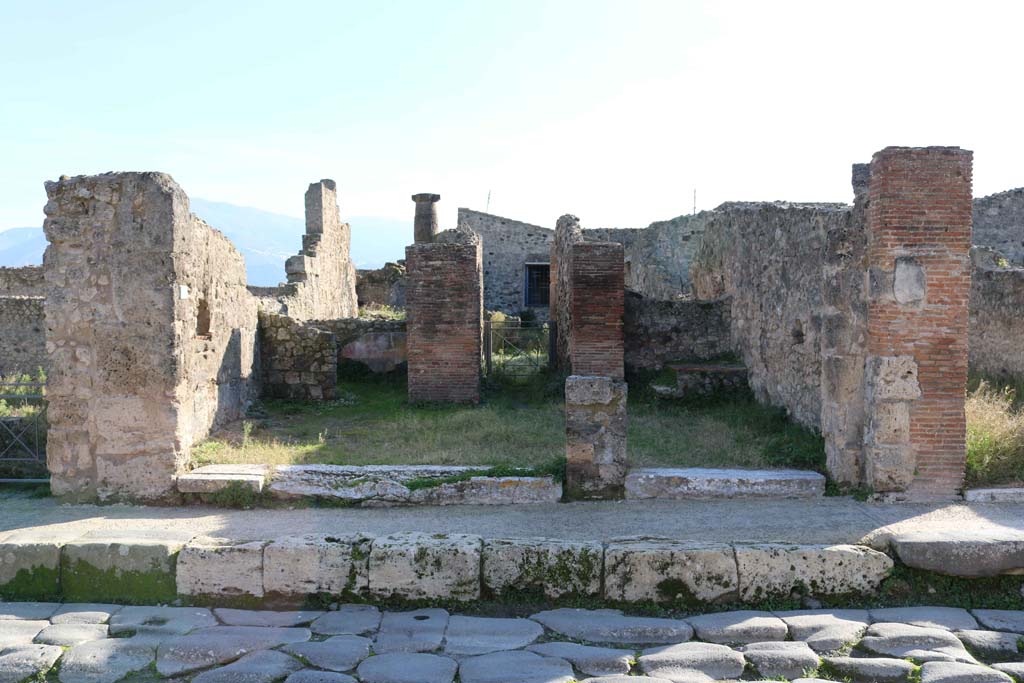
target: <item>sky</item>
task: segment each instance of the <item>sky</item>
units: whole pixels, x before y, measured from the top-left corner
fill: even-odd
[[[551,227],[564,212],[578,215],[586,227],[636,227],[692,211],[710,209],[727,200],[850,201],[850,165],[889,145],[958,145],[975,151],[975,196],[1024,186],[1024,131],[1021,124],[1024,2],[942,1],[688,2],[684,0],[508,0],[219,2],[45,1],[0,0],[0,229],[41,224],[45,179],[113,170],[157,170],[171,173],[189,195],[299,216],[307,183],[327,177],[337,180],[343,215],[412,219],[414,192],[438,192],[441,227],[453,227],[460,205]]]

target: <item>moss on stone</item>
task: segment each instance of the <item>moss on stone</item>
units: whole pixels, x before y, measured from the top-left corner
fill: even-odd
[[[37,566],[30,569],[20,569],[12,580],[0,586],[0,598],[11,601],[22,600],[49,600],[58,599],[61,595],[60,573],[58,569]]]
[[[80,559],[70,563],[66,561],[62,563],[60,577],[64,599],[73,602],[113,602],[143,605],[159,604],[174,601],[177,596],[175,572],[156,567],[148,571],[109,569],[100,569]],[[176,566],[177,552],[170,557],[170,566]]]

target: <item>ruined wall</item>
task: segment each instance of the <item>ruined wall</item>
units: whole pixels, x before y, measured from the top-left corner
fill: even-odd
[[[405,307],[406,273],[404,261],[397,263],[387,263],[379,269],[357,271],[356,293],[359,307],[364,308],[370,306],[386,306],[400,309]]]
[[[864,454],[866,482],[877,491],[907,491],[911,497],[953,497],[963,483],[966,431],[964,399],[967,376],[968,309],[970,279],[972,153],[953,147],[906,148],[890,147],[876,153],[872,159],[868,211],[868,256],[869,266],[867,371],[865,392],[867,421]]]
[[[313,323],[300,322],[285,316],[261,312],[259,317],[261,361],[263,376],[263,395],[272,398],[307,400],[329,400],[335,398],[337,382],[337,344],[334,335],[329,331]]]
[[[554,234],[551,229],[464,208],[458,208],[458,224],[467,226],[481,237],[483,253],[484,293],[484,305],[487,310],[496,310],[508,313],[516,313],[525,307],[525,263],[548,263],[550,247]],[[546,312],[540,311],[540,317],[546,317]]]
[[[0,377],[24,373],[35,375],[41,367],[45,370],[47,364],[45,340],[44,301],[43,297],[15,296],[0,296]]]
[[[969,362],[971,371],[985,376],[1004,380],[1019,381],[1024,379],[1024,292],[1024,268],[999,266],[992,251],[976,247],[972,252],[973,272],[970,302],[969,335]]]
[[[823,307],[824,268],[830,234],[847,228],[852,209],[842,204],[730,203],[697,216],[705,223],[705,233],[690,270],[696,299],[705,300],[731,298],[731,332],[734,345],[750,372],[750,384],[759,401],[785,408],[795,421],[814,428],[820,427],[821,399],[821,315]]]
[[[556,358],[552,359],[554,365],[567,372],[570,367],[569,353],[572,324],[571,294],[572,288],[572,246],[584,239],[578,217],[566,213],[558,219],[554,239],[551,245],[549,255],[550,262],[549,307],[550,318],[555,323],[556,337]]]
[[[991,248],[998,252],[1013,265],[1024,266],[1024,187],[976,199],[973,203],[973,244]]]
[[[478,402],[482,338],[483,293],[481,244],[478,235],[462,228],[438,233],[430,243],[418,243],[406,248],[406,261],[408,274],[407,314],[408,392],[410,401]]]
[[[46,336],[49,364],[48,462],[53,493],[85,499],[161,499],[171,495],[175,474],[187,463],[191,445],[214,424],[239,416],[256,387],[256,304],[246,290],[243,258],[227,239],[190,213],[187,196],[169,175],[158,173],[111,173],[95,176],[81,176],[45,183],[48,197],[44,230],[50,243],[44,256]]]
[[[624,333],[626,372],[630,373],[640,370],[661,370],[668,362],[686,360],[707,360],[731,353],[733,349],[730,328],[730,314],[731,302],[727,300],[707,301],[685,300],[666,301],[647,298],[627,290],[625,298]]]
[[[285,262],[287,284],[279,288],[260,288],[254,292],[258,296],[261,310],[286,315],[297,320],[324,319],[351,317],[358,315],[355,268],[350,258],[350,226],[341,222],[334,180],[325,179],[310,185],[305,196],[305,212],[306,228],[301,250]]]
[[[356,362],[365,365],[371,372],[384,373],[392,371],[407,363],[407,346],[406,321],[379,317],[362,317],[334,320],[324,320],[310,321],[311,325],[331,331],[337,341],[338,367],[343,366],[347,362]]]
[[[45,296],[45,282],[42,266],[25,266],[16,268],[8,267],[0,267],[0,296]]]

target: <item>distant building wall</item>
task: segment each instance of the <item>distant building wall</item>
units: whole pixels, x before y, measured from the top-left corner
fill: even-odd
[[[40,368],[45,369],[47,365],[45,338],[44,297],[0,296],[0,377],[25,373],[35,375]]]
[[[1024,266],[1024,187],[976,199],[973,203],[973,244],[991,248],[1005,258],[1013,265]]]
[[[396,263],[386,263],[382,268],[369,270],[358,270],[356,289],[358,304],[360,308],[371,306],[387,306],[393,308],[405,308],[406,270],[403,262]]]
[[[996,261],[992,251],[982,248],[975,248],[972,253],[974,264],[970,303],[969,346],[970,369],[974,372],[996,379],[1015,381],[1024,380],[1024,300],[1024,267],[1002,267]]]
[[[42,266],[25,266],[16,268],[6,267],[0,267],[0,296],[45,296],[45,280]]]

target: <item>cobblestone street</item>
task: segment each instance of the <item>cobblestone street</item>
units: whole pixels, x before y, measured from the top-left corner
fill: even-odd
[[[435,608],[383,613],[371,605],[334,605],[330,611],[272,611],[24,602],[0,604],[0,683],[44,680],[65,683],[106,683],[165,680],[177,683],[354,683],[571,683],[688,683],[743,680],[801,681],[844,680],[863,682],[998,683],[1024,680],[1022,649],[1024,612],[933,607],[765,612],[742,611],[700,615],[678,619],[629,616],[615,610],[554,609],[518,619],[463,616]]]

